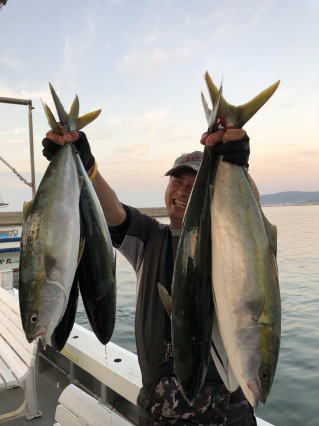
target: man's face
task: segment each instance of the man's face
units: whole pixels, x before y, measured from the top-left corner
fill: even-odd
[[[171,227],[175,229],[180,229],[181,227],[186,207],[196,176],[196,173],[193,169],[185,168],[175,174],[171,176],[165,193],[165,202],[167,210],[171,223]]]

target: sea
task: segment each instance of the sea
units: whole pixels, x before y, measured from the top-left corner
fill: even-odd
[[[257,416],[277,426],[319,426],[319,261],[319,205],[309,205],[307,206],[285,206],[263,207],[263,211],[272,224],[276,224],[278,231],[278,264],[282,306],[282,329],[280,355],[273,385],[266,404],[257,408]],[[116,324],[112,339],[113,342],[135,353],[134,324],[136,297],[136,281],[135,274],[131,266],[121,254],[117,251],[117,309]],[[82,302],[80,301],[76,318],[76,322],[89,329],[89,325]],[[168,223],[168,218],[158,218],[159,222]]]
[[[278,264],[282,306],[282,330],[280,354],[276,374],[271,392],[265,405],[257,408],[257,416],[277,426],[319,426],[319,420],[319,204],[309,206],[287,206],[263,207],[263,211],[270,222],[276,225],[278,230]],[[117,313],[115,330],[112,338],[113,342],[131,351],[136,353],[134,334],[134,323],[136,296],[136,281],[135,274],[131,266],[121,254],[117,251]],[[85,327],[90,328],[82,304],[77,315],[77,322]],[[168,218],[157,218],[160,222],[169,223]]]

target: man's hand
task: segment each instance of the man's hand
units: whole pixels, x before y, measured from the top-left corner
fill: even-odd
[[[213,133],[204,133],[201,138],[200,143],[207,146],[213,146],[219,143],[226,143],[232,141],[237,141],[243,139],[246,133],[243,129],[227,129],[226,131],[222,130],[219,130]]]
[[[46,138],[42,140],[43,150],[43,155],[50,161],[59,149],[61,145],[62,146],[66,143],[74,143],[76,148],[80,154],[81,159],[86,170],[89,171],[93,166],[95,162],[94,156],[92,154],[89,143],[84,132],[78,131],[73,131],[65,132],[61,135],[58,135],[50,131],[46,134]]]
[[[201,138],[200,143],[207,147],[211,147],[216,153],[223,156],[223,160],[240,166],[244,166],[248,167],[248,162],[250,150],[249,143],[249,138],[246,133],[243,129],[228,129],[224,130],[219,130],[213,133],[204,133]]]

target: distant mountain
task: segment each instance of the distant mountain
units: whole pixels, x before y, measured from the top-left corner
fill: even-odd
[[[261,195],[261,205],[268,205],[273,204],[271,205],[282,204],[319,204],[319,191],[312,192],[294,191],[285,191],[287,192],[282,192],[274,194]]]

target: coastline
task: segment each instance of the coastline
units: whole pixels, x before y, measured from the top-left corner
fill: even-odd
[[[17,226],[22,225],[22,220],[23,216],[22,212],[18,211],[12,212],[0,212],[0,226]],[[138,209],[141,213],[146,214],[153,217],[167,217],[167,212],[165,207],[143,207]],[[267,207],[281,207],[300,206],[300,207],[304,206],[319,205],[319,203],[313,202],[315,203],[306,203],[284,204],[262,204],[262,208]]]

